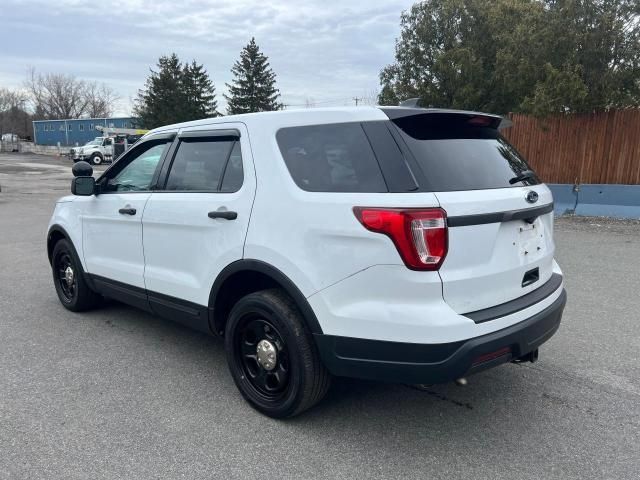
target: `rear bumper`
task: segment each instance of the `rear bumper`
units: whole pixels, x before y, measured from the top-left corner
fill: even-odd
[[[560,296],[548,307],[532,316],[516,324],[498,331],[466,340],[451,343],[429,344],[421,344],[363,339],[339,336],[316,334],[315,338],[322,360],[333,375],[409,384],[426,383],[424,384],[444,383],[478,371],[484,370],[523,356],[535,350],[555,333],[559,327],[566,300],[566,292],[563,290]]]

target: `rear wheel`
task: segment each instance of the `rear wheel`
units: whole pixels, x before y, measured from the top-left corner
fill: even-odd
[[[85,280],[83,271],[79,260],[70,242],[66,238],[58,241],[54,247],[52,257],[52,271],[55,288],[60,301],[64,307],[72,311],[84,311],[95,307],[100,304],[101,297],[90,289]]]
[[[271,289],[250,294],[242,298],[231,311],[225,333],[225,344],[230,371],[237,386],[244,397],[255,409],[271,417],[281,418],[294,416],[313,406],[323,398],[329,388],[330,376],[322,364],[312,337],[306,328],[301,313],[291,298],[279,289]]]

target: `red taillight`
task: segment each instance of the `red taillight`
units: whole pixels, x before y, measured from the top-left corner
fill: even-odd
[[[384,234],[390,237],[407,267],[416,270],[438,270],[443,262],[447,252],[448,242],[446,220],[446,212],[440,208],[424,209],[379,208],[359,207],[354,207],[354,212],[359,221],[370,231]]]

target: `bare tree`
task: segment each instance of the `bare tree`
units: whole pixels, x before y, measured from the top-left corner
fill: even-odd
[[[99,118],[110,117],[113,113],[114,104],[120,99],[112,89],[106,85],[95,82],[86,83],[85,96],[87,103],[87,109],[86,114],[92,118]]]
[[[113,90],[104,84],[96,82],[89,82],[79,79],[72,75],[51,73],[45,74],[39,74],[31,67],[25,85],[29,92],[35,118],[59,119],[78,118],[83,116],[98,117],[109,117],[113,110],[113,105],[118,98]]]
[[[77,118],[86,113],[87,103],[85,94],[86,86],[85,82],[77,79],[73,75],[59,74],[37,74],[35,69],[31,69],[27,80],[26,85],[31,94],[36,116],[46,118],[54,119]]]

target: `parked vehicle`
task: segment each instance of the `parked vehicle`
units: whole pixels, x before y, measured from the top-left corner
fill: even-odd
[[[70,148],[69,153],[69,158],[75,162],[81,161],[81,156],[80,154],[81,150],[84,151],[84,148],[91,148],[94,146],[102,145],[104,138],[102,137],[97,137],[83,145],[79,147],[78,146]]]
[[[117,134],[110,137],[98,137],[88,142],[83,147],[74,147],[70,149],[69,156],[74,162],[83,161],[87,161],[95,165],[118,158],[122,153],[139,140],[140,135],[122,134]]]
[[[110,137],[97,137],[80,147],[75,147],[70,149],[70,156],[74,162],[83,161],[87,161],[94,165],[98,165],[106,161],[111,161],[114,154],[114,138]]]
[[[0,138],[1,142],[19,142],[20,138],[17,134],[9,133],[4,133]]]
[[[50,223],[47,244],[56,291],[63,305],[74,312],[95,308],[104,295],[224,338],[230,373],[243,396],[256,409],[275,418],[299,414],[323,398],[333,375],[415,384],[447,382],[509,361],[535,361],[539,347],[557,331],[566,299],[561,271],[554,259],[552,195],[514,148],[498,134],[502,118],[491,114],[433,109],[368,107],[261,113],[209,119],[158,128],[147,134],[95,181],[86,162],[74,165],[73,195],[59,199]]]

